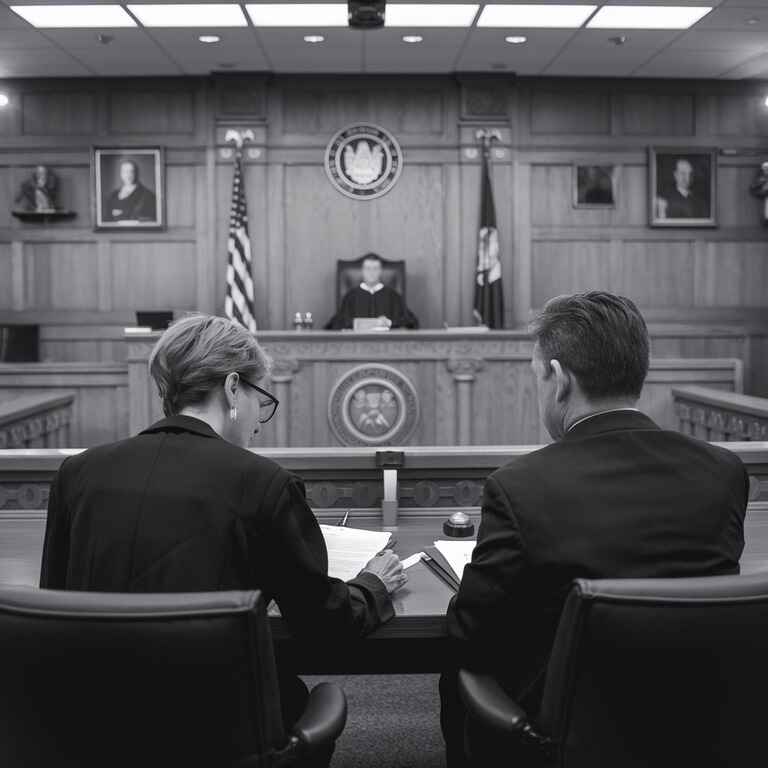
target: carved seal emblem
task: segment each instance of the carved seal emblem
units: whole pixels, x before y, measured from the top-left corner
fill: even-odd
[[[406,443],[417,426],[419,418],[419,404],[417,395],[412,383],[406,376],[393,367],[376,364],[367,364],[356,367],[344,374],[334,385],[329,400],[328,415],[331,428],[340,442],[345,445],[398,445]]]
[[[343,129],[336,133],[327,146],[325,157],[325,166],[326,172],[333,186],[344,195],[356,199],[373,199],[384,195],[393,187],[400,175],[402,168],[402,151],[396,139],[386,130],[378,126],[370,124],[357,124]]]

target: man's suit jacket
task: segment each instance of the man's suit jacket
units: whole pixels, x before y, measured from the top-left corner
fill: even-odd
[[[366,633],[393,616],[393,606],[381,579],[367,572],[348,583],[327,577],[327,552],[319,526],[306,501],[302,482],[273,462],[224,441],[203,421],[185,416],[177,416],[160,421],[134,438],[91,449],[64,461],[51,487],[40,584],[43,588],[125,592],[162,592],[257,589],[276,601],[294,634],[315,640],[353,638]]]
[[[574,579],[684,577],[738,573],[749,481],[741,460],[731,452],[659,427],[639,411],[623,410],[596,415],[574,426],[561,440],[498,469],[486,481],[477,547],[449,609],[449,634],[459,641],[460,663],[496,673],[510,692],[534,708],[538,704],[543,677],[564,600]]]

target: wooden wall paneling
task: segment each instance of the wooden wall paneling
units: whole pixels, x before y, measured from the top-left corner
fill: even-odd
[[[611,282],[611,248],[610,241],[553,241],[540,240],[532,242],[532,298],[534,307],[541,307],[549,298],[565,293],[598,289],[610,290]]]
[[[766,242],[720,242],[708,242],[697,255],[696,305],[712,307],[765,307],[768,294],[768,266],[765,261],[768,250]]]
[[[356,203],[361,216],[369,219],[370,226],[368,235],[372,250],[388,258],[405,259],[407,274],[407,301],[425,329],[440,327],[444,319],[443,290],[444,258],[445,250],[443,216],[444,204],[443,172],[439,165],[423,164],[408,164],[404,168],[399,181],[391,191],[377,200]],[[359,253],[352,253],[350,257],[363,254],[365,247],[360,241]],[[339,196],[328,184],[330,194]],[[335,276],[335,263],[330,270]]]
[[[516,151],[512,170],[514,182],[512,213],[512,239],[513,268],[510,276],[511,280],[506,280],[507,294],[511,300],[514,326],[519,326],[527,323],[533,303],[533,282],[531,228],[532,204],[530,192],[531,186],[531,167]]]
[[[11,310],[15,312],[23,310],[27,308],[27,299],[25,287],[24,246],[22,242],[18,240],[14,240],[11,244],[12,276],[12,302],[10,306]]]
[[[177,164],[166,161],[166,206],[168,227],[191,229],[195,227],[197,216],[197,187],[198,183],[197,170],[201,163],[187,164]]]
[[[474,286],[477,264],[477,245],[480,204],[480,167],[477,157],[468,158],[466,150],[462,152],[461,173],[461,206],[459,214],[461,218],[461,233],[460,248],[462,257],[460,275],[460,291],[458,297],[460,308],[460,324],[465,326],[474,324],[473,314]]]
[[[766,240],[766,232],[759,229],[763,216],[763,206],[760,200],[746,193],[754,179],[757,163],[755,158],[725,158],[721,156],[719,160],[718,173],[718,210],[721,227],[726,228],[742,229],[748,236],[753,234],[756,240]]]
[[[197,293],[196,278],[197,274],[195,241],[191,240],[173,241],[153,240],[114,240],[111,247],[112,265],[112,300],[114,308],[134,311],[141,309],[158,309],[195,310]]]
[[[444,190],[442,219],[443,225],[443,284],[442,305],[444,309],[444,323],[455,326],[461,323],[461,303],[455,299],[461,294],[460,282],[463,276],[461,267],[462,261],[461,239],[462,225],[461,217],[454,213],[459,210],[461,195],[461,165],[457,162],[443,164],[442,172],[442,182]]]
[[[14,304],[14,265],[13,250],[10,243],[0,243],[0,307],[7,308],[11,308]]]
[[[694,275],[695,263],[693,243],[689,241],[659,241],[625,240],[618,251],[616,260],[612,265],[610,285],[611,290],[632,299],[641,307],[649,306],[662,307],[688,307],[694,304]]]
[[[695,131],[695,116],[696,98],[694,93],[658,93],[653,90],[635,91],[630,90],[622,94],[617,100],[620,104],[622,134],[629,136],[692,136]]]
[[[26,306],[39,309],[45,308],[66,310],[73,309],[99,309],[98,256],[95,242],[40,241],[25,243],[24,250],[25,285]]]
[[[606,135],[611,133],[611,100],[606,88],[584,88],[575,83],[567,87],[535,88],[532,93],[531,106],[531,135],[541,134],[566,136],[573,135]]]
[[[257,325],[261,328],[270,328],[269,310],[271,302],[269,291],[270,269],[276,270],[278,274],[290,275],[290,269],[286,269],[287,253],[280,264],[269,265],[269,208],[267,178],[268,180],[268,165],[264,162],[255,162],[246,164],[246,189],[248,204],[253,277]],[[225,259],[223,254],[218,261],[217,269],[223,272]],[[220,251],[226,251],[226,238],[216,244]],[[290,318],[286,318],[280,327],[289,327]]]
[[[49,90],[31,90],[22,94],[21,106],[22,114],[22,133],[33,136],[90,135],[96,133],[97,95],[91,90],[74,90],[53,87]]]
[[[114,89],[109,92],[109,132],[115,136],[134,135],[140,136],[147,135],[195,134],[195,118],[194,79],[189,83],[182,84],[178,82],[172,87],[165,88],[146,86],[140,89],[133,87]]]
[[[287,191],[286,168],[283,164],[271,163],[267,171],[267,254],[268,284],[267,291],[268,313],[268,327],[277,329],[289,327],[294,313],[298,308],[286,304],[286,291],[294,285],[294,281],[306,281],[306,274],[302,274],[296,260],[296,252],[289,249],[290,237],[303,221],[309,210],[300,210],[292,198],[286,198]],[[297,215],[296,219],[289,218],[288,203],[297,206],[289,212]],[[315,322],[319,324],[323,321],[319,317]],[[316,277],[317,271],[313,270],[312,274]]]

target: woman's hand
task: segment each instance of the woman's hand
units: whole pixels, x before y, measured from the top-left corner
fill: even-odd
[[[384,584],[389,594],[392,594],[404,585],[407,581],[407,577],[404,571],[402,563],[399,557],[391,550],[387,549],[380,553],[375,557],[364,567],[362,572],[368,572],[378,577]]]

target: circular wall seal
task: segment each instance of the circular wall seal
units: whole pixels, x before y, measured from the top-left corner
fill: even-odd
[[[334,385],[329,399],[328,414],[330,425],[336,437],[345,445],[399,445],[407,442],[418,424],[419,416],[419,404],[417,394],[410,380],[395,368],[377,364],[365,364],[348,371]]]
[[[393,187],[400,175],[403,163],[401,148],[392,134],[378,126],[370,124],[356,124],[345,128],[336,133],[328,144],[325,155],[325,169],[330,180],[336,189],[346,196],[356,199],[373,199],[384,195]]]

